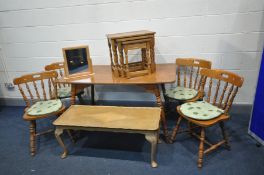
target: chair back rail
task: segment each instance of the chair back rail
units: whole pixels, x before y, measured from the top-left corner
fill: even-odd
[[[232,105],[232,104],[237,93],[239,88],[242,86],[244,79],[240,76],[234,73],[228,71],[217,69],[201,69],[200,73],[202,77],[202,84],[201,88],[203,92],[205,92],[207,102],[225,110],[225,113],[227,113]],[[206,80],[210,78],[209,82]],[[211,98],[211,95],[213,95],[213,98]],[[211,88],[214,87],[216,88]],[[221,94],[220,96],[218,95]]]
[[[64,62],[55,62],[50,64],[45,66],[45,71],[57,71],[58,74],[58,78],[64,77],[65,73],[64,72],[64,66],[65,66]],[[69,86],[71,85],[69,84],[56,83],[58,84],[58,88]]]
[[[203,59],[189,58],[178,58],[176,59],[177,71],[177,86],[182,86],[182,83],[184,87],[186,87],[196,89],[198,90],[201,84],[201,78],[199,75],[200,69],[202,68],[206,68],[211,69],[211,62]],[[183,77],[183,81],[182,79]]]
[[[25,75],[22,76],[14,79],[13,81],[14,85],[17,85],[21,94],[23,98],[26,103],[27,107],[29,107],[33,104],[38,101],[51,99],[53,98],[57,98],[56,93],[57,95],[57,87],[56,80],[59,74],[55,71],[45,71],[47,72],[42,72]],[[49,90],[46,92],[47,88]],[[43,97],[43,99],[40,98]],[[49,94],[49,99],[48,97]]]

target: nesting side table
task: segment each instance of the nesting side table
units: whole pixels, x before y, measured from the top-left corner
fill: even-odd
[[[155,37],[154,39],[155,32],[150,31],[146,30],[142,30],[140,31],[110,34],[107,35],[108,43],[110,54],[112,71],[115,77],[124,77],[128,78],[154,73],[155,71],[155,52],[154,54]],[[139,48],[141,51],[141,61],[135,62],[129,62],[128,57],[128,50],[134,50]]]

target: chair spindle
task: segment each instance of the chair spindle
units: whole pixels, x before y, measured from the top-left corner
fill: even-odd
[[[215,105],[217,100],[218,94],[219,89],[221,84],[221,80],[218,80],[216,89],[215,94],[213,101],[213,105]]]
[[[210,78],[209,86],[208,95],[207,102],[210,103],[211,92],[212,88],[212,81],[213,83],[212,78]]]
[[[40,97],[37,86],[35,81],[33,81],[34,88],[38,99],[40,102]]]
[[[234,86],[233,84],[229,89],[228,95],[227,96],[225,100],[223,109],[225,109],[227,106],[227,104],[229,100],[229,98],[233,90]]]
[[[41,85],[43,93],[44,100],[47,100],[46,94],[45,87],[43,79],[41,79]]]
[[[190,88],[192,88],[192,84],[193,72],[193,66],[191,66],[190,78],[189,87]],[[194,86],[194,88],[195,88],[195,87]]]
[[[26,106],[29,107],[30,107],[30,102],[26,96],[24,91],[20,84],[18,84],[18,88],[20,92],[21,93],[23,98],[26,103]]]
[[[200,67],[198,67],[196,73],[196,75],[194,85],[194,90],[196,87],[197,83],[200,69]]]
[[[32,101],[33,102],[34,102],[34,98],[29,86],[27,82],[26,84],[25,82],[26,88],[29,94]]]
[[[228,86],[228,82],[226,82],[224,86],[224,88],[220,97],[219,103],[218,106],[220,108],[222,108],[222,102],[224,98],[226,90]]]

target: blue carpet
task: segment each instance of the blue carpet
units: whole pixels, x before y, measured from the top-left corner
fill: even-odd
[[[74,144],[70,142],[67,134],[62,134],[66,144],[69,149],[69,156],[65,159],[61,159],[60,156],[62,150],[52,133],[38,137],[37,142],[37,153],[35,157],[31,157],[29,153],[29,135],[28,122],[23,121],[22,116],[24,107],[0,107],[0,174],[13,174],[26,175],[30,174],[45,175],[59,174],[68,175],[76,174],[103,175],[143,175],[198,174],[237,174],[242,175],[247,174],[252,175],[264,173],[264,147],[256,147],[256,142],[247,134],[247,130],[249,118],[249,113],[237,111],[232,111],[232,119],[226,123],[228,133],[230,137],[231,151],[221,148],[205,157],[204,161],[204,165],[201,170],[197,168],[197,155],[199,142],[186,134],[182,134],[177,137],[177,141],[173,144],[162,143],[158,145],[158,149],[157,160],[159,165],[158,168],[151,168],[149,163],[150,157],[150,145],[145,140],[143,136],[138,134],[107,133],[103,132],[80,132],[78,142]],[[208,129],[207,135],[210,141],[214,141],[221,136],[220,131],[218,127],[213,127]],[[52,120],[43,119],[37,122],[38,130],[43,130],[48,129],[51,125]],[[173,115],[168,121],[170,131],[174,124]]]

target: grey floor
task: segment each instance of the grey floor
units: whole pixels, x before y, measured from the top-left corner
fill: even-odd
[[[128,175],[133,174],[142,175],[149,174],[153,175],[186,174],[237,174],[242,175],[246,174],[251,175],[264,173],[264,150],[263,146],[257,147],[255,140],[250,137],[247,133],[250,111],[242,108],[236,108],[232,110],[232,119],[226,123],[228,132],[230,136],[231,151],[221,148],[205,157],[204,161],[204,165],[202,169],[197,168],[198,141],[185,134],[179,135],[176,142],[173,144],[162,143],[158,145],[158,150],[157,159],[159,164],[158,168],[151,168],[149,163],[150,155],[150,146],[144,139],[143,135],[131,134],[92,132],[81,132],[79,136],[78,142],[74,144],[70,142],[68,137],[65,133],[63,137],[69,149],[69,156],[65,159],[61,159],[59,155],[62,151],[52,133],[42,136],[37,139],[37,154],[34,158],[29,155],[29,136],[28,123],[22,120],[23,107],[6,107],[0,106],[0,174],[17,174],[21,175],[33,174],[44,175],[59,174],[70,175],[74,174],[103,175]],[[221,137],[219,127],[213,127],[208,129],[207,135],[209,140],[214,141]],[[50,127],[52,120],[40,120],[38,123],[38,130],[44,130]],[[175,118],[172,111],[168,117],[169,130],[171,130],[175,122]],[[132,105],[128,103],[127,106]]]

